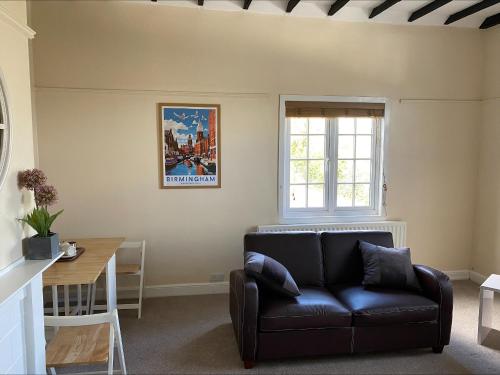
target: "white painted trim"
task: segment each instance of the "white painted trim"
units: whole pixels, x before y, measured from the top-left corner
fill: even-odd
[[[21,257],[9,265],[0,270],[0,277],[1,277],[14,268],[18,266],[25,261],[25,257],[23,256]]]
[[[485,276],[477,272],[471,270],[469,274],[469,276],[470,280],[479,285],[483,284],[484,282],[487,278],[487,276]]]
[[[359,215],[375,221],[380,220],[383,215],[382,208],[383,195],[382,188],[384,181],[385,150],[386,144],[383,143],[387,137],[386,124],[389,125],[389,99],[384,97],[324,96],[289,95],[279,95],[279,149],[278,188],[278,212],[280,224],[293,223],[297,220],[303,223],[314,223],[319,221],[342,222],[346,217],[348,221],[359,220]],[[338,136],[336,132],[331,131],[337,127],[335,119],[327,121],[328,130],[326,134],[328,145],[325,150],[329,154],[324,157],[329,169],[325,175],[325,207],[316,209],[291,209],[287,203],[289,192],[289,174],[288,170],[289,152],[288,147],[289,137],[286,113],[286,101],[335,102],[374,103],[383,103],[387,109],[383,120],[374,135],[373,142],[374,155],[371,159],[374,166],[372,170],[372,180],[370,184],[373,190],[373,207],[365,208],[337,208],[335,203],[336,195],[336,187],[333,164],[337,158],[333,155],[334,145]]]
[[[204,283],[194,283],[174,284],[156,285],[144,286],[144,297],[149,298],[179,296],[200,295],[223,294],[229,294],[229,282],[225,281],[226,282]],[[452,270],[443,272],[449,276],[451,280],[455,281],[464,280],[470,280],[478,284],[482,284],[486,278],[486,277],[476,272],[467,270]],[[122,287],[117,289],[120,298],[128,298],[128,296],[136,296],[139,287]],[[97,292],[101,297],[104,297],[104,289],[98,287]]]
[[[460,280],[469,280],[470,278],[470,271],[468,270],[455,270],[453,271],[444,271],[444,272],[452,281],[455,280],[455,281]]]
[[[16,31],[21,33],[25,36],[30,39],[33,39],[36,34],[36,32],[32,29],[26,25],[21,23],[11,16],[8,13],[4,7],[0,6],[0,20],[1,20],[13,27]]]
[[[155,285],[145,287],[145,298],[176,296],[199,295],[222,294],[229,294],[229,282],[217,282],[215,283],[201,283],[179,284]]]

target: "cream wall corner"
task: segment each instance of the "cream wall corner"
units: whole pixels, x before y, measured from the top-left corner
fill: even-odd
[[[482,107],[482,117],[479,152],[480,152],[477,206],[476,214],[474,248],[472,264],[473,269],[481,274],[486,275],[493,273],[500,274],[500,171],[499,166],[500,154],[500,28],[497,27],[484,33],[484,54],[483,83],[484,87]]]

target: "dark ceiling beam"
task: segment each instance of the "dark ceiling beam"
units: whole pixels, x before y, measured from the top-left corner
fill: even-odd
[[[286,12],[290,14],[295,7],[300,1],[301,0],[289,0],[287,5]]]
[[[199,6],[203,6],[204,4],[204,0],[199,0],[197,1],[198,5]]]
[[[331,6],[328,12],[328,16],[331,16],[335,14],[349,2],[349,0],[336,0]]]
[[[435,0],[422,7],[415,11],[411,14],[408,20],[408,22],[412,22],[424,16],[445,5],[452,1],[453,0]]]
[[[248,8],[249,10],[250,5],[252,1],[253,0],[245,0],[244,2],[243,9],[247,10]]]
[[[500,0],[483,0],[449,16],[447,20],[445,21],[445,25],[447,25],[457,21],[468,16],[478,12],[482,10],[497,4],[500,3]]]
[[[387,0],[385,1],[376,7],[372,10],[369,16],[370,19],[375,17],[394,5],[401,1],[402,0]]]
[[[486,18],[480,26],[480,29],[486,29],[497,25],[500,24],[500,13],[498,13],[496,14]]]

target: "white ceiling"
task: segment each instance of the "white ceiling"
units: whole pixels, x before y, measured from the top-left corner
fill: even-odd
[[[431,0],[403,0],[372,19],[367,18],[372,9],[383,2],[383,0],[351,0],[339,11],[333,17],[327,17],[327,12],[335,0],[302,0],[293,10],[291,14],[287,14],[285,11],[288,0],[253,0],[248,11],[241,9],[245,0],[205,0],[203,7],[199,7],[196,0],[158,0],[157,4],[171,6],[194,7],[209,10],[232,11],[247,12],[290,16],[327,18],[332,20],[362,22],[369,22],[414,25],[443,25],[448,16],[480,1],[481,0],[455,0],[411,23],[407,22],[409,15],[414,11],[431,2]],[[455,22],[447,27],[465,27],[478,28],[485,18],[500,12],[500,3]]]

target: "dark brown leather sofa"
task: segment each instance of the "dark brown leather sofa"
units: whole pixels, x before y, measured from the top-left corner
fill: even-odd
[[[242,270],[233,270],[230,275],[230,313],[241,357],[246,368],[251,368],[256,361],[281,358],[397,350],[429,347],[439,354],[449,342],[452,320],[453,296],[451,283],[445,274],[430,267],[415,264],[414,268],[423,290],[422,294],[403,290],[376,288],[366,289],[362,286],[363,266],[358,239],[386,247],[393,247],[392,233],[386,232],[325,232],[320,234],[308,232],[287,233],[254,233],[245,235],[244,250],[260,252],[277,260],[287,268],[299,287],[302,294],[294,298],[281,297],[264,291]]]

